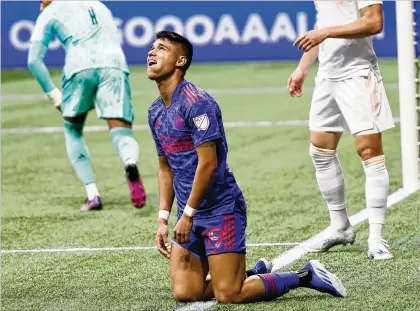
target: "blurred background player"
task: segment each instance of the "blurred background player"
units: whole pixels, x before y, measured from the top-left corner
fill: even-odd
[[[85,187],[87,196],[86,202],[82,206],[81,210],[85,211],[102,209],[102,202],[93,175],[89,153],[83,137],[83,130],[88,111],[96,108],[97,117],[107,120],[112,141],[125,166],[125,173],[130,191],[132,203],[135,207],[140,208],[144,206],[146,198],[144,189],[137,166],[139,154],[139,147],[137,141],[133,138],[132,127],[134,116],[132,111],[128,69],[112,14],[106,6],[98,1],[41,1],[41,13],[37,20],[32,36],[28,59],[28,66],[43,90],[56,107],[61,111],[64,119],[64,128],[66,147],[68,157],[79,179]],[[54,36],[58,38],[65,49],[66,55],[62,79],[63,83],[63,94],[54,85],[43,61],[50,42]]]
[[[308,248],[313,251],[326,251],[335,245],[353,243],[355,239],[356,233],[349,220],[346,205],[344,179],[342,170],[336,151],[342,132],[349,130],[355,138],[356,151],[361,158],[366,177],[365,188],[370,230],[368,245],[370,259],[392,259],[388,244],[383,238],[383,230],[385,219],[389,186],[389,177],[385,163],[381,133],[395,126],[380,73],[377,58],[372,46],[372,36],[381,32],[383,27],[382,1],[314,1],[318,12],[316,27],[298,38],[294,44],[305,52],[298,66],[287,82],[290,95],[302,96],[302,86],[309,68],[315,60],[319,57],[319,68],[315,83],[311,105],[309,125],[311,132],[310,154],[316,169],[316,178],[321,192],[329,208],[331,224],[322,239]]]
[[[192,61],[193,47],[189,41],[176,33],[164,31],[158,33],[148,55],[147,64],[148,78],[156,82],[161,96],[149,108],[149,124],[158,154],[159,215],[156,245],[161,254],[170,260],[170,271],[172,291],[175,300],[184,302],[210,300],[214,298],[220,303],[242,303],[274,299],[298,287],[307,287],[339,297],[345,296],[345,290],[338,278],[330,273],[317,261],[308,262],[300,272],[271,273],[266,261],[260,260],[245,279],[246,251],[246,229],[247,221],[245,200],[232,172],[226,163],[228,150],[220,107],[210,95],[192,83],[183,79]],[[175,196],[177,200],[177,218],[172,246],[168,250],[168,220]],[[212,281],[206,281],[206,276],[210,272]]]

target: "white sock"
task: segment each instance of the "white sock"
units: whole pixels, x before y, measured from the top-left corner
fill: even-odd
[[[368,211],[370,230],[369,240],[382,239],[383,230],[387,208],[387,201],[389,189],[389,177],[385,162],[385,155],[374,157],[362,162],[366,177],[366,186],[365,190],[366,194],[366,204]]]
[[[95,183],[92,183],[85,186],[86,191],[88,200],[92,200],[97,196],[99,196],[99,192]]]
[[[310,147],[310,152],[316,171],[316,177],[319,188],[326,202],[330,213],[331,227],[338,230],[347,229],[350,224],[347,212],[345,197],[345,191],[344,178],[341,166],[335,150],[324,149],[316,147],[311,144]]]
[[[347,229],[350,225],[350,223],[347,211],[346,204],[345,206],[344,204],[342,209],[334,210],[329,207],[330,220],[330,224],[333,229],[339,230],[343,230]]]

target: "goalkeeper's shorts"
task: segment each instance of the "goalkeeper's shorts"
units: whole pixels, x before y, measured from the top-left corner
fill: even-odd
[[[63,78],[63,100],[60,108],[62,113],[63,117],[76,117],[89,111],[95,108],[98,118],[105,119],[122,119],[131,123],[134,119],[131,101],[131,94],[129,82],[129,74],[117,68],[94,68],[81,71],[75,74],[69,79]]]

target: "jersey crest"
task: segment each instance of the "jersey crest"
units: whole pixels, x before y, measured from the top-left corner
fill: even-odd
[[[195,125],[198,129],[199,131],[202,130],[207,130],[210,124],[210,121],[206,113],[201,115],[194,118],[193,119]]]

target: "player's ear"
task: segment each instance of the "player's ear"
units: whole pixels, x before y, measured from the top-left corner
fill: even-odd
[[[177,60],[176,66],[179,67],[184,67],[186,65],[187,61],[187,57],[185,56],[179,56]]]

